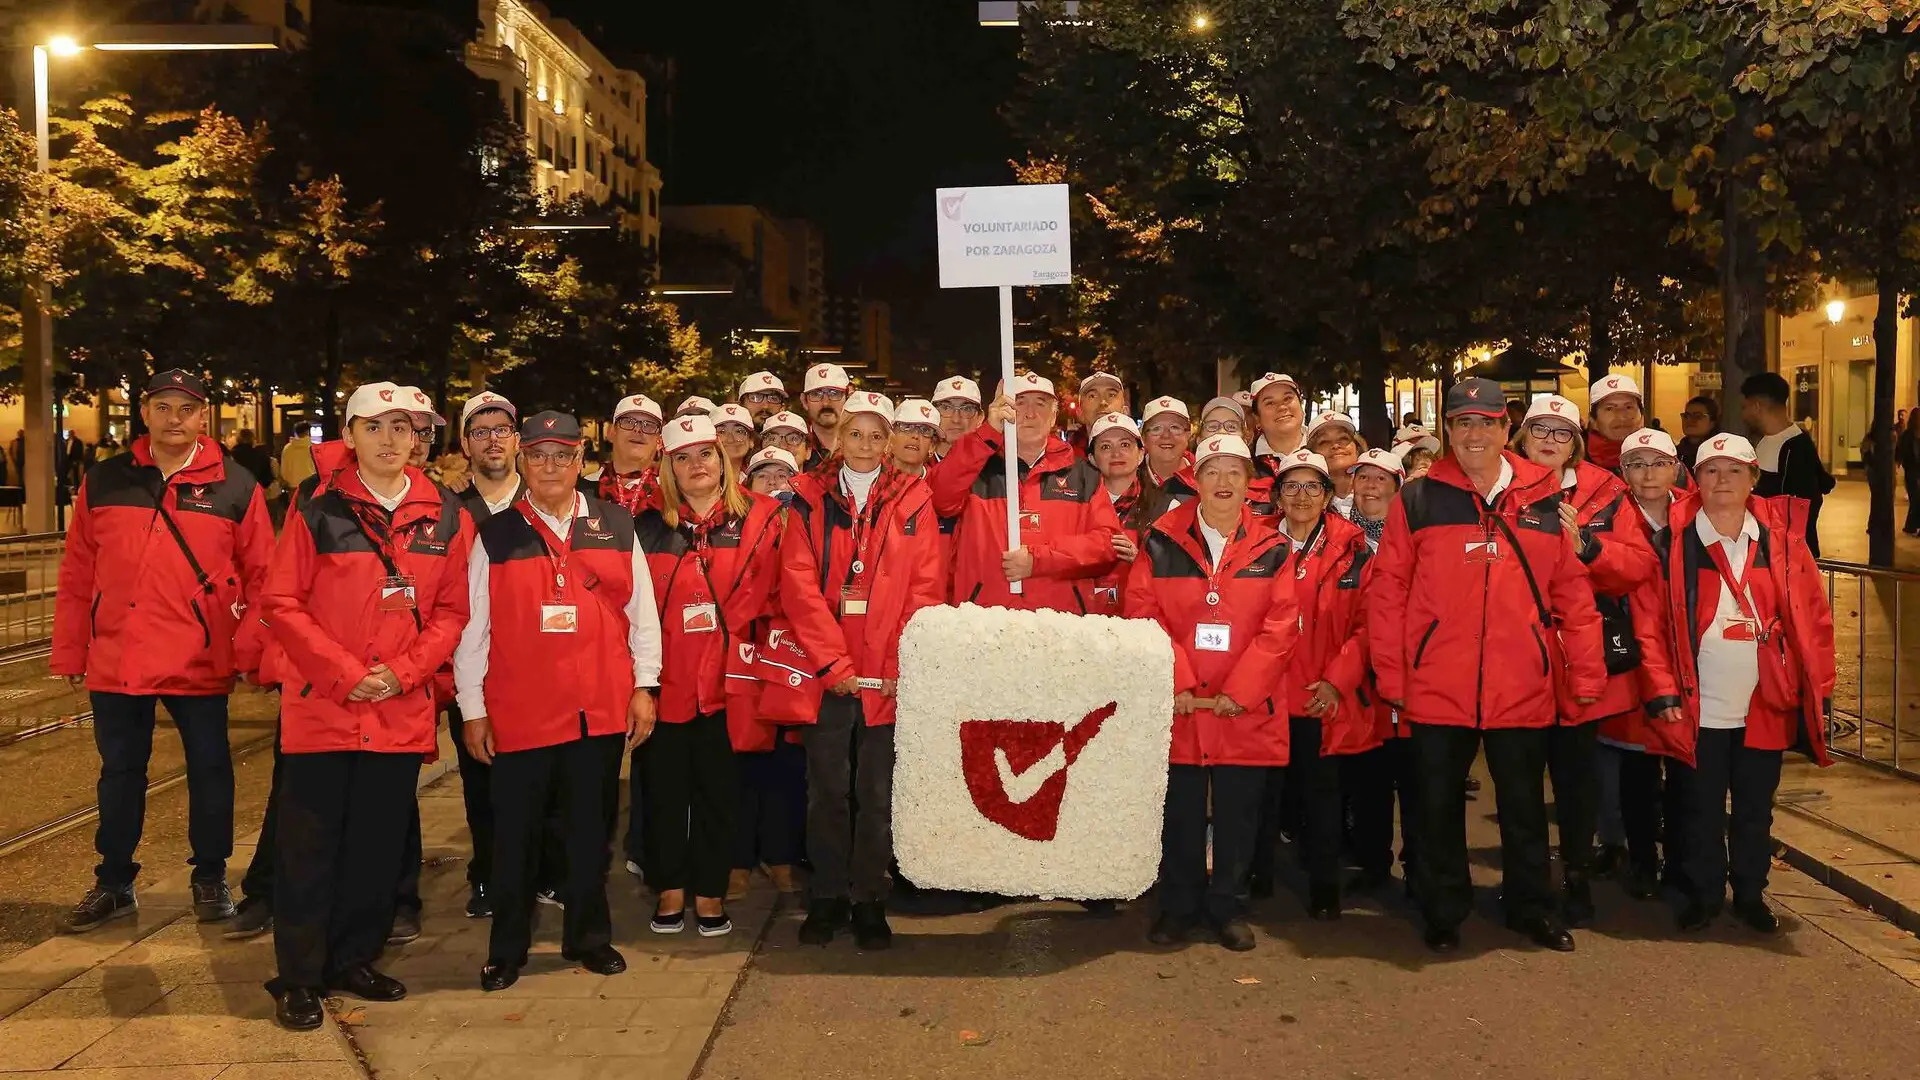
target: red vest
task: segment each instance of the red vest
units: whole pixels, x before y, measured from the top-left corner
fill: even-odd
[[[484,692],[497,752],[513,752],[560,744],[591,736],[625,733],[634,683],[626,606],[633,592],[632,560],[635,538],[633,518],[623,509],[588,494],[585,513],[572,522],[562,584],[555,588],[555,562],[545,541],[523,512],[524,501],[484,523],[478,537],[489,559],[490,650]],[[572,605],[577,623],[574,634],[542,632],[542,608],[548,605]]]

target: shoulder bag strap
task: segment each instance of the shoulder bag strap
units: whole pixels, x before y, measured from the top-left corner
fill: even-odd
[[[196,576],[199,585],[203,592],[210,595],[214,592],[214,586],[210,577],[203,568],[179,527],[165,505],[167,493],[171,486],[164,477],[155,496],[156,512],[163,522]]]

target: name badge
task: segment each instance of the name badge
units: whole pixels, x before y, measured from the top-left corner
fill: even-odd
[[[1038,531],[1041,527],[1041,515],[1037,512],[1022,512],[1020,516],[1021,528],[1023,532]]]
[[[1230,650],[1230,626],[1225,624],[1200,623],[1196,625],[1194,639],[1194,648],[1199,651],[1212,652],[1226,652]]]
[[[718,631],[717,605],[711,602],[684,604],[682,611],[682,633],[712,633]]]
[[[863,616],[867,614],[870,589],[863,583],[844,585],[841,590],[840,612],[841,616]]]
[[[379,610],[388,612],[413,610],[417,607],[413,577],[403,576],[383,578],[380,588],[378,606]]]
[[[1499,542],[1495,540],[1471,541],[1465,544],[1465,561],[1469,564],[1485,564],[1497,562],[1502,558]]]
[[[571,634],[577,632],[577,611],[574,605],[547,604],[541,606],[540,629],[541,633],[558,633]]]
[[[863,690],[879,691],[883,689],[884,683],[883,679],[871,678],[856,678],[856,684],[857,688]]]
[[[1721,634],[1724,640],[1733,641],[1749,642],[1757,640],[1757,629],[1754,620],[1742,618],[1729,618],[1722,623]]]

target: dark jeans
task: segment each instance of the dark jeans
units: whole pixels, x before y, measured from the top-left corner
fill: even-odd
[[[1904,485],[1909,505],[1907,514],[1903,526],[1903,531],[1910,532],[1920,529],[1920,470],[1907,468],[1904,475]]]
[[[1559,828],[1559,846],[1565,872],[1584,875],[1592,866],[1594,841],[1598,821],[1600,794],[1598,721],[1578,724],[1560,724],[1547,729],[1547,764],[1552,787],[1556,821]]]
[[[1163,814],[1163,853],[1159,874],[1158,901],[1162,913],[1188,918],[1205,918],[1216,926],[1241,916],[1245,909],[1245,883],[1262,805],[1272,770],[1267,767],[1170,765],[1168,788]],[[1209,805],[1211,809],[1213,860],[1211,876],[1206,867]]]
[[[1663,854],[1667,876],[1677,879],[1683,876],[1688,791],[1685,768],[1667,757],[1646,752],[1620,751],[1621,808],[1630,863],[1643,872],[1654,873],[1661,871]]]
[[[1415,847],[1416,811],[1414,764],[1410,738],[1392,738],[1374,750],[1343,759],[1343,785],[1352,793],[1353,837],[1357,863],[1363,871],[1383,875],[1390,873],[1394,859],[1394,815],[1397,796],[1401,823],[1401,861],[1410,880]]]
[[[724,898],[732,861],[740,785],[724,712],[700,714],[686,723],[658,723],[642,748],[649,801],[646,873],[649,886],[658,892],[689,889],[698,897]]]
[[[287,754],[282,760],[280,802],[276,836],[274,917],[278,977],[267,985],[271,992],[291,988],[324,989],[340,973],[378,959],[392,925],[409,815],[417,813],[416,789],[423,755],[358,752]]]
[[[279,743],[279,734],[276,730],[270,787],[262,822],[253,855],[241,882],[242,901],[240,906],[244,908],[265,905],[271,910],[273,900],[277,826],[283,778],[283,757]]]
[[[468,866],[467,877],[470,884],[486,885],[491,882],[494,839],[494,817],[491,792],[492,778],[491,766],[478,761],[467,750],[463,736],[464,720],[456,704],[447,708],[448,725],[455,745],[458,770],[462,787],[463,804],[471,841],[472,856]]]
[[[1338,888],[1344,824],[1340,782],[1340,760],[1321,755],[1322,728],[1320,719],[1309,717],[1290,717],[1289,765],[1273,774],[1293,790],[1288,801],[1298,807],[1300,855],[1312,889]]]
[[[94,845],[102,860],[95,869],[98,887],[119,892],[131,888],[140,868],[133,859],[142,836],[157,703],[163,702],[180,736],[185,754],[189,800],[188,830],[194,881],[223,881],[233,842],[234,783],[227,727],[228,696],[129,695],[93,691],[94,737],[101,764],[97,787],[99,814]]]
[[[612,813],[607,804],[610,795],[617,796],[617,779],[624,742],[622,734],[581,738],[558,745],[496,755],[492,766],[494,831],[491,890],[494,910],[490,942],[492,961],[524,965],[531,939],[535,894],[549,832],[549,807],[556,807],[562,822],[567,877],[563,886],[563,951],[571,956],[611,943],[611,922],[606,887]]]
[[[1772,853],[1770,837],[1774,796],[1781,776],[1783,752],[1751,749],[1744,746],[1745,729],[1701,729],[1698,734],[1694,769],[1676,765],[1675,771],[1686,774],[1688,797],[1684,852],[1686,886],[1695,900],[1716,911],[1724,905],[1729,869],[1735,903],[1759,903],[1768,878]]]
[[[644,755],[645,743],[631,752],[628,768],[628,824],[623,846],[627,860],[644,869],[646,862],[646,801],[644,777],[645,772]]]
[[[891,725],[867,726],[859,697],[830,694],[824,699],[818,723],[803,732],[808,778],[806,847],[812,863],[811,896],[815,900],[850,899],[856,902],[885,901],[889,890],[889,867],[892,859],[891,788],[894,759],[894,730]]]
[[[733,868],[749,870],[759,865],[790,866],[799,862],[802,853],[806,813],[806,760],[804,748],[781,737],[770,752],[735,753],[740,777],[740,809],[735,831]]]
[[[1473,902],[1466,833],[1466,781],[1478,748],[1483,747],[1494,788],[1501,837],[1504,905],[1510,917],[1543,916],[1554,910],[1549,873],[1549,841],[1543,782],[1547,755],[1547,729],[1481,729],[1416,723],[1412,725],[1411,742],[1416,765],[1419,825],[1416,894],[1429,926],[1457,926],[1469,913]]]

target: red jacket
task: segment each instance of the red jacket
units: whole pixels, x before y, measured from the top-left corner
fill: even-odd
[[[840,490],[838,457],[795,479],[781,549],[780,605],[824,692],[848,678],[897,679],[899,638],[911,616],[921,608],[941,603],[936,517],[926,482],[885,467],[869,492],[866,510],[857,513]],[[895,700],[877,690],[859,690],[868,726],[893,723]],[[854,574],[856,525],[859,521],[867,554],[863,574]],[[848,588],[866,605],[864,615],[846,607]],[[802,723],[817,720],[816,716],[793,718]]]
[[[1748,714],[1744,742],[1751,749],[1784,750],[1802,747],[1820,764],[1828,764],[1825,734],[1835,676],[1833,624],[1821,573],[1804,539],[1808,503],[1795,497],[1749,498],[1748,508],[1761,528],[1748,584],[1760,628],[1759,679]],[[1678,497],[1669,510],[1669,526],[1653,539],[1661,573],[1633,593],[1637,629],[1647,623],[1642,634],[1644,689],[1649,716],[1678,704],[1686,715],[1680,724],[1651,719],[1644,727],[1645,748],[1693,764],[1699,717],[1698,646],[1718,604],[1723,581],[1694,528],[1702,503],[1697,489]]]
[[[954,560],[953,602],[1029,610],[1049,609],[1079,614],[1088,612],[1093,580],[1112,569],[1117,560],[1110,541],[1120,528],[1097,469],[1076,457],[1064,441],[1053,437],[1036,465],[1022,468],[1018,491],[1022,515],[1020,542],[1033,554],[1034,570],[1018,596],[1012,593],[1002,567],[1007,537],[1007,492],[1002,435],[984,425],[962,438],[929,477],[936,514],[960,517]]]
[[[1657,563],[1648,541],[1650,531],[1625,482],[1611,472],[1584,460],[1576,466],[1577,483],[1571,491],[1563,490],[1563,497],[1575,508],[1580,526],[1580,561],[1586,565],[1602,621],[1603,635],[1620,637],[1622,645],[1637,640],[1627,598],[1631,592],[1657,574]],[[1582,709],[1576,720],[1587,723],[1626,713],[1640,714],[1643,705],[1637,673],[1630,669],[1610,675],[1600,699]]]
[[[390,518],[368,492],[355,469],[343,468],[286,522],[264,590],[262,618],[285,654],[280,745],[285,753],[360,751],[428,754],[434,750],[437,709],[430,684],[434,673],[451,657],[469,614],[467,568],[474,531],[458,500],[416,469],[408,469],[409,492]],[[390,531],[395,569],[413,580],[416,610],[382,610],[382,589],[390,575],[362,523],[362,513]],[[369,668],[385,662],[400,681],[402,692],[381,702],[352,702],[347,699]]]
[[[668,526],[660,510],[648,510],[639,521],[641,544],[648,557],[661,622],[664,663],[661,674],[659,721],[684,724],[703,714],[727,711],[730,730],[736,721],[755,722],[756,698],[745,685],[733,686],[747,678],[754,657],[756,623],[764,617],[778,580],[779,502],[773,498],[748,492],[749,508],[745,517],[734,517],[719,503],[706,522],[696,525],[683,504],[678,527]],[[713,605],[710,616],[702,605]]]
[[[1208,708],[1174,716],[1170,764],[1278,766],[1288,762],[1288,717],[1275,700],[1298,634],[1299,613],[1288,563],[1289,546],[1270,520],[1243,508],[1241,525],[1224,549],[1216,572],[1197,522],[1198,503],[1188,502],[1167,513],[1149,530],[1144,548],[1134,561],[1125,593],[1125,617],[1157,620],[1170,639],[1174,658],[1174,690],[1210,699],[1224,693],[1247,712],[1225,719]],[[1228,626],[1227,652],[1195,648],[1200,626]],[[1209,590],[1218,591],[1218,604],[1208,603]]]
[[[1368,644],[1380,691],[1411,722],[1450,726],[1522,728],[1552,726],[1557,713],[1554,653],[1564,645],[1576,695],[1596,698],[1606,686],[1598,617],[1588,576],[1563,533],[1558,511],[1561,495],[1557,475],[1507,451],[1513,478],[1490,509],[1452,456],[1440,458],[1426,477],[1408,482],[1392,507],[1375,557],[1366,600]],[[1540,601],[1512,544],[1521,543]],[[1551,618],[1543,623],[1542,603]]]
[[[53,675],[84,675],[91,691],[139,695],[225,695],[232,691],[234,674],[257,668],[262,639],[255,620],[241,618],[248,607],[258,605],[272,555],[273,531],[258,484],[243,468],[228,463],[216,442],[201,437],[193,461],[164,482],[151,456],[149,438],[142,436],[130,450],[90,469],[76,496],[58,575],[50,670]],[[197,573],[161,514],[159,498],[204,575]]]
[[[1370,750],[1384,741],[1368,703],[1374,699],[1364,688],[1367,671],[1362,599],[1371,556],[1363,530],[1331,510],[1323,515],[1308,543],[1288,564],[1302,629],[1283,680],[1284,708],[1288,716],[1304,716],[1316,683],[1331,681],[1342,695],[1331,717],[1322,717],[1322,753],[1333,757]]]

